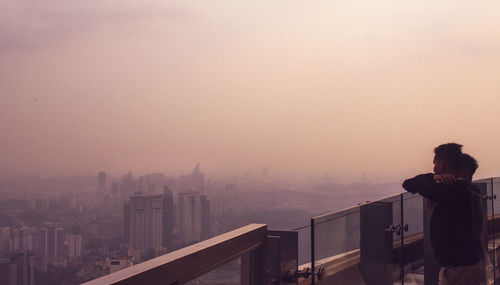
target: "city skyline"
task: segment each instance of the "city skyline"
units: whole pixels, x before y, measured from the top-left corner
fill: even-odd
[[[11,285],[78,284],[93,280],[98,284],[118,281],[212,284],[255,284],[317,281],[337,283],[348,274],[372,282],[417,279],[431,273],[427,222],[435,229],[434,215],[451,205],[460,212],[472,210],[462,223],[467,236],[481,237],[484,261],[487,269],[495,268],[497,252],[495,246],[500,165],[500,133],[492,129],[499,119],[500,1],[486,0],[477,3],[463,0],[381,1],[222,0],[202,1],[163,0],[129,1],[101,0],[1,0],[0,19],[0,280]],[[473,156],[480,163],[477,172],[457,155],[453,161],[436,159],[436,174],[424,176],[439,183],[458,179],[461,191],[459,209],[445,200],[432,205],[417,194],[403,193],[402,181],[419,173],[433,173],[434,147],[451,142],[463,145],[462,151]],[[475,186],[467,184],[472,173]]]

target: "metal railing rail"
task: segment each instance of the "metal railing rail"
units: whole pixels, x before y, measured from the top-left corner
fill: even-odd
[[[261,247],[262,247],[266,238],[267,229],[267,225],[263,224],[251,224],[232,231],[164,255],[85,283],[84,285],[119,284],[121,285],[132,284],[182,284],[198,277],[234,259]]]

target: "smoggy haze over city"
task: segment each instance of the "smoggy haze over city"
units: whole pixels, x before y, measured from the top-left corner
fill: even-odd
[[[99,170],[120,174],[130,169],[138,172],[163,171],[176,174],[190,171],[198,161],[207,175],[231,175],[268,168],[272,172],[289,175],[327,174],[340,179],[357,180],[366,175],[367,179],[394,181],[406,176],[432,169],[432,148],[441,143],[454,141],[464,144],[464,151],[473,154],[480,163],[477,177],[499,176],[500,172],[500,133],[497,129],[500,101],[500,3],[496,1],[227,1],[94,1],[58,0],[54,1],[2,0],[0,13],[0,174],[37,173],[44,175],[94,174]]]

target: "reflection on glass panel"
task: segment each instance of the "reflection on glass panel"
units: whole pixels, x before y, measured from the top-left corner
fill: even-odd
[[[393,240],[393,255],[392,266],[389,267],[392,269],[393,282],[398,285],[401,280],[401,249],[402,251],[401,242],[401,234],[404,229],[404,226],[402,222],[401,195],[393,197],[383,200],[391,203],[393,211],[392,212],[393,218],[392,224],[397,227],[399,225],[400,227],[394,231],[392,236]]]
[[[417,194],[405,193],[403,196],[403,214],[404,224],[408,224],[408,231],[404,233],[404,278],[406,284],[423,284],[424,280],[424,254],[423,229],[424,225],[423,218],[423,207],[428,207],[428,205],[424,206],[422,197]]]
[[[359,225],[360,221],[359,207],[355,207],[341,212],[326,216],[321,217],[314,220],[315,240],[315,259],[316,261],[354,250],[359,248],[360,229]]]
[[[493,196],[497,195],[496,196],[497,198],[496,197],[497,200],[500,199],[500,177],[498,177],[494,178],[488,179],[488,187],[491,189],[489,192],[492,190]],[[494,214],[496,215],[500,213],[500,203],[499,203],[496,201],[494,201]],[[495,231],[498,232],[498,230]]]
[[[311,229],[310,225],[308,225],[297,229],[294,229],[298,231],[298,262],[299,266],[311,262],[311,239],[310,241],[311,235]]]
[[[324,275],[330,279],[328,282],[341,283],[346,280],[339,280],[336,274],[342,270],[351,272],[347,274],[349,279],[359,280],[360,276],[358,268],[360,241],[360,207],[353,208],[322,216],[313,219],[314,227],[314,248],[315,268],[328,268],[328,272]],[[352,269],[345,269],[342,264],[348,264]],[[316,284],[321,284],[321,280],[316,279]]]
[[[323,280],[316,280],[316,284],[341,284],[345,283],[356,284],[374,283],[381,284],[393,284],[400,281],[400,241],[398,234],[401,228],[401,194],[391,197],[327,215],[313,218],[314,242],[314,260],[316,271],[319,267],[324,270]]]
[[[491,219],[490,227],[488,230],[489,234],[486,249],[488,253],[487,255],[486,264],[486,270],[488,278],[495,280],[499,277],[499,270],[498,266],[499,262],[499,251],[500,239],[498,238],[498,234],[500,230],[498,226],[494,221],[494,217],[498,216],[500,213],[500,203],[498,202],[500,198],[500,177],[496,177],[494,178],[490,178],[479,180],[479,182],[484,182],[487,186],[487,194],[490,199],[487,200],[487,206],[488,218]],[[492,199],[490,198],[496,196],[496,199]],[[494,271],[493,268],[497,268]]]
[[[497,194],[499,194],[500,192],[500,178],[487,178],[483,179],[473,181],[480,184],[484,183],[486,186],[486,190],[487,196],[491,198],[494,195],[496,195],[500,198]],[[487,203],[487,214],[490,218],[493,214],[500,213],[500,204],[495,202],[488,198]],[[495,213],[492,212],[492,206],[494,206],[494,211]]]
[[[235,259],[197,278],[192,280],[184,284],[195,285],[237,285],[241,284],[241,258],[235,258]]]

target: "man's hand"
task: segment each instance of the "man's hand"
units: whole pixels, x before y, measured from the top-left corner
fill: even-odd
[[[433,177],[434,181],[439,182],[437,183],[442,183],[446,185],[452,185],[457,182],[457,178],[453,175],[449,174],[435,174]]]

